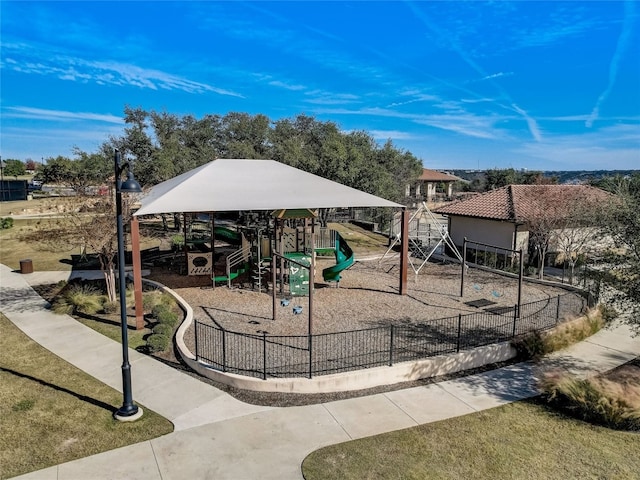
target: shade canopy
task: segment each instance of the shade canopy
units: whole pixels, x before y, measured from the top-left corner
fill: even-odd
[[[138,216],[163,213],[262,210],[331,208],[352,207],[404,207],[399,204],[364,192],[272,160],[234,159],[218,159],[154,186],[141,198],[141,208],[134,214]]]

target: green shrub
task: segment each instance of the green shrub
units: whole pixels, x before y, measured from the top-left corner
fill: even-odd
[[[154,353],[163,351],[167,349],[169,345],[170,341],[168,336],[161,334],[156,334],[154,333],[148,337],[147,342],[147,346],[150,353]]]
[[[602,303],[599,307],[603,322],[608,323],[614,320],[619,316],[619,312],[613,307]]]
[[[602,379],[585,379],[575,378],[565,374],[549,373],[543,377],[540,383],[540,387],[546,400],[553,406],[574,417],[588,422],[602,425],[616,429],[636,431],[640,431],[640,385],[620,384]]]
[[[153,327],[153,333],[155,334],[159,334],[164,335],[168,337],[171,337],[173,333],[173,328],[172,326],[165,323],[160,323]]]
[[[151,312],[155,306],[161,303],[162,296],[162,292],[156,290],[149,292],[145,292],[143,296],[143,308],[145,312]]]
[[[166,312],[170,312],[170,308],[167,305],[163,304],[157,304],[152,308],[151,313],[152,317],[159,320],[162,315]]]
[[[74,310],[74,305],[70,303],[66,297],[62,296],[58,296],[54,301],[51,307],[51,309],[54,313],[62,315],[65,314],[72,314]]]
[[[103,309],[103,296],[99,291],[90,285],[84,284],[73,284],[65,291],[64,296],[67,300],[69,304],[73,305],[76,311],[83,313],[92,315],[97,313]]]
[[[5,218],[0,218],[0,229],[9,229],[13,227],[14,223],[14,222],[13,218],[9,217],[3,217]]]
[[[172,327],[176,326],[180,318],[178,314],[169,306],[162,303],[155,306],[152,311],[152,316],[160,323],[169,325]]]
[[[109,298],[105,298],[103,302],[103,312],[106,314],[113,314],[119,311],[119,302],[117,301],[111,301],[107,299]]]
[[[166,324],[172,326],[170,327],[174,327],[178,324],[179,318],[178,314],[176,312],[169,310],[168,310],[162,314],[158,319],[158,321],[162,324]]]
[[[512,345],[516,350],[518,358],[524,360],[537,359],[553,351],[543,335],[538,331],[533,331],[512,340]]]

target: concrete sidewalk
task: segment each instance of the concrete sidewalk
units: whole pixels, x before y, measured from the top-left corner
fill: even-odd
[[[283,408],[260,407],[243,403],[211,386],[131,350],[134,399],[143,406],[162,414],[174,423],[177,431],[163,437],[63,464],[19,477],[25,479],[163,479],[297,479],[302,478],[300,466],[305,456],[319,447],[484,410],[535,395],[535,376],[540,366],[524,363],[436,384],[310,406]],[[0,266],[0,310],[14,323],[38,343],[112,387],[121,390],[121,346],[66,316],[55,315],[45,309],[46,303],[29,286],[44,279],[44,273],[22,275]],[[586,341],[548,357],[541,368],[562,367],[579,374],[608,370],[640,355],[640,337],[632,338],[629,327],[619,325],[598,333]],[[79,351],[75,347],[80,344],[86,347]]]

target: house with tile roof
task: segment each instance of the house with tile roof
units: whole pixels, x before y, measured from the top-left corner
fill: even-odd
[[[423,168],[422,173],[415,183],[406,186],[406,196],[414,203],[419,204],[422,202],[432,202],[437,196],[441,196],[447,199],[451,199],[453,192],[453,184],[457,181],[461,180],[459,177],[442,172]]]
[[[434,212],[448,217],[449,234],[456,246],[462,246],[465,237],[469,240],[515,250],[523,249],[525,253],[529,250],[531,224],[542,218],[568,218],[572,209],[583,208],[591,202],[595,213],[597,205],[609,201],[611,195],[600,189],[585,185],[509,185],[436,209]],[[594,217],[591,227],[597,224],[598,219]],[[576,225],[576,228],[586,228],[586,225]]]

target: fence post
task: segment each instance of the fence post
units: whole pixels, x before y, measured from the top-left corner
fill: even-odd
[[[223,328],[222,331],[222,352],[223,368],[223,372],[227,372],[226,365],[226,332]]]
[[[515,305],[514,308],[513,322],[512,337],[513,339],[516,335],[516,323],[519,315],[518,314],[518,305]]]
[[[557,298],[556,315],[556,325],[559,321],[560,311],[560,295],[558,295]]]
[[[394,337],[394,326],[392,323],[390,326],[390,339],[389,360],[389,366],[393,366],[393,357]]]
[[[309,357],[309,371],[308,378],[311,379],[312,377],[312,334],[309,334],[308,337]]]
[[[198,326],[199,324],[197,320],[195,322],[195,354],[197,363],[199,361],[198,334]]]
[[[266,372],[267,366],[267,357],[266,336],[266,332],[263,331],[262,335],[263,337],[263,380],[266,380],[267,376],[267,370]]]
[[[460,350],[461,334],[461,320],[462,316],[459,312],[458,317],[458,322],[457,335],[457,339],[456,352],[459,352]]]

